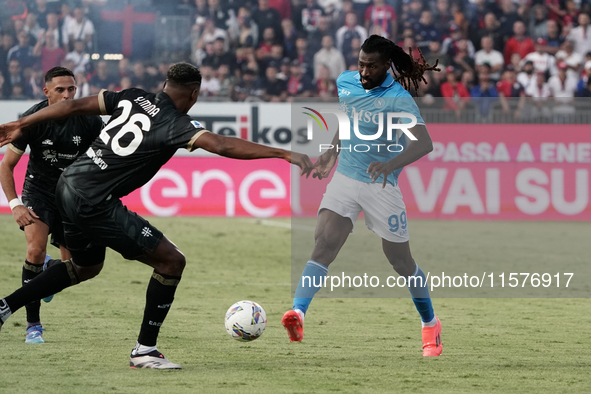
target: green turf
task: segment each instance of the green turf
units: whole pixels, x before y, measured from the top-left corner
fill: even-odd
[[[137,337],[150,268],[109,253],[104,270],[97,278],[56,295],[51,303],[42,305],[46,345],[24,345],[24,309],[9,319],[0,334],[0,393],[181,393],[254,392],[258,393],[379,392],[457,393],[492,392],[536,393],[589,392],[591,363],[589,341],[590,311],[588,299],[436,299],[436,311],[443,323],[444,355],[429,360],[422,357],[418,316],[409,298],[375,299],[342,299],[320,298],[314,301],[307,317],[304,343],[289,344],[279,319],[291,305],[290,284],[290,229],[260,225],[246,219],[152,219],[184,252],[189,260],[172,309],[160,335],[159,347],[172,361],[183,364],[183,371],[129,370],[128,357]],[[222,319],[229,305],[242,299],[254,299],[265,308],[269,322],[263,337],[249,344],[235,342],[225,332]],[[24,237],[9,216],[0,216],[0,297],[18,287],[25,248]],[[479,233],[485,224],[476,222],[444,222],[414,221],[412,239],[432,239],[439,233],[451,238],[450,233]],[[440,256],[433,250],[417,251],[425,265],[434,264],[435,259],[467,258],[467,250],[478,250],[479,237],[474,236],[466,246],[459,241]],[[518,223],[520,235],[539,234],[545,230],[539,223]],[[573,236],[586,229],[580,224],[558,224],[563,237]],[[514,231],[514,224],[505,224],[509,235]],[[529,255],[526,249],[518,255],[523,259]]]

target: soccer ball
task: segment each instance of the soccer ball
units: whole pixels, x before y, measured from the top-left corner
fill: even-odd
[[[262,307],[254,301],[243,300],[233,304],[228,310],[225,317],[225,327],[229,335],[233,338],[240,341],[253,341],[262,335],[265,329],[267,321],[266,314]]]

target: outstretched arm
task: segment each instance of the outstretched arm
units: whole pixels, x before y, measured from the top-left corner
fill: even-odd
[[[74,100],[65,100],[47,107],[30,115],[13,122],[7,123],[0,126],[0,146],[3,146],[17,139],[21,134],[24,128],[31,126],[35,124],[51,120],[63,118],[68,116],[81,115],[100,115],[101,111],[99,103],[98,96],[92,96]]]
[[[200,148],[215,154],[222,156],[236,159],[247,160],[269,158],[278,158],[283,159],[301,168],[300,175],[304,175],[308,176],[313,169],[313,164],[307,155],[254,143],[233,137],[227,137],[206,131],[193,142],[193,148]]]
[[[433,150],[433,144],[425,125],[417,125],[409,131],[418,139],[415,141],[411,141],[403,152],[387,162],[372,162],[368,167],[367,172],[374,183],[378,179],[381,174],[384,178],[383,187],[385,187],[387,182],[387,176],[391,174],[393,171],[410,164],[418,160]]]
[[[313,177],[317,177],[319,180],[328,177],[335,164],[339,154],[340,143],[339,134],[339,130],[338,127],[336,132],[331,143],[331,148],[326,151],[320,155],[314,164],[314,171]]]

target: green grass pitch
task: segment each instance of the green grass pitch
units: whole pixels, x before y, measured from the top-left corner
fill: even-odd
[[[169,359],[183,365],[183,371],[131,370],[128,366],[129,353],[134,346],[142,316],[145,292],[151,269],[135,261],[127,261],[110,251],[102,273],[92,280],[58,294],[51,303],[41,305],[46,345],[24,344],[25,320],[24,308],[11,317],[0,332],[0,393],[226,393],[248,392],[265,393],[489,393],[556,393],[589,392],[591,386],[590,305],[588,299],[442,298],[434,300],[436,311],[442,322],[444,351],[440,358],[422,358],[419,318],[410,298],[315,298],[307,317],[304,343],[289,343],[280,322],[282,314],[291,307],[290,276],[291,230],[259,224],[255,220],[234,218],[152,218],[152,222],[180,247],[189,261],[172,308],[160,333],[159,348]],[[519,236],[524,242],[551,239],[568,253],[565,257],[589,261],[589,242],[580,242],[589,231],[587,223],[504,223],[411,221],[413,253],[422,266],[433,270],[439,260],[465,260],[492,240]],[[223,326],[224,313],[232,303],[246,298],[259,302],[267,312],[268,324],[263,337],[251,343],[240,343],[229,338]],[[20,286],[21,268],[25,253],[25,239],[10,216],[0,216],[0,297]],[[532,248],[519,251],[519,259],[530,259],[532,265],[548,253]],[[467,243],[451,235],[473,235]],[[445,245],[435,243],[439,233],[447,239]],[[57,250],[50,246],[49,252],[57,256]],[[551,230],[555,238],[544,235]]]

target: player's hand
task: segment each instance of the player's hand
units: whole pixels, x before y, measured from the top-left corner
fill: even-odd
[[[383,187],[384,189],[387,183],[387,177],[395,170],[390,167],[389,162],[383,162],[375,161],[377,162],[372,162],[369,166],[367,171],[366,171],[369,175],[374,184],[378,178],[383,175]]]
[[[20,121],[16,121],[0,125],[0,147],[4,146],[9,143],[17,139],[22,133]]]
[[[320,180],[324,178],[328,177],[337,160],[337,154],[330,150],[324,153],[320,156],[318,158],[314,164],[314,169],[315,171],[313,175],[314,178],[318,178]]]
[[[34,222],[40,218],[30,209],[22,205],[18,205],[12,210],[13,216],[15,220],[19,226],[24,227],[34,223]]]
[[[301,177],[305,174],[307,179],[314,168],[314,166],[310,159],[307,155],[295,152],[291,152],[290,164],[291,163],[301,168],[300,175]]]

